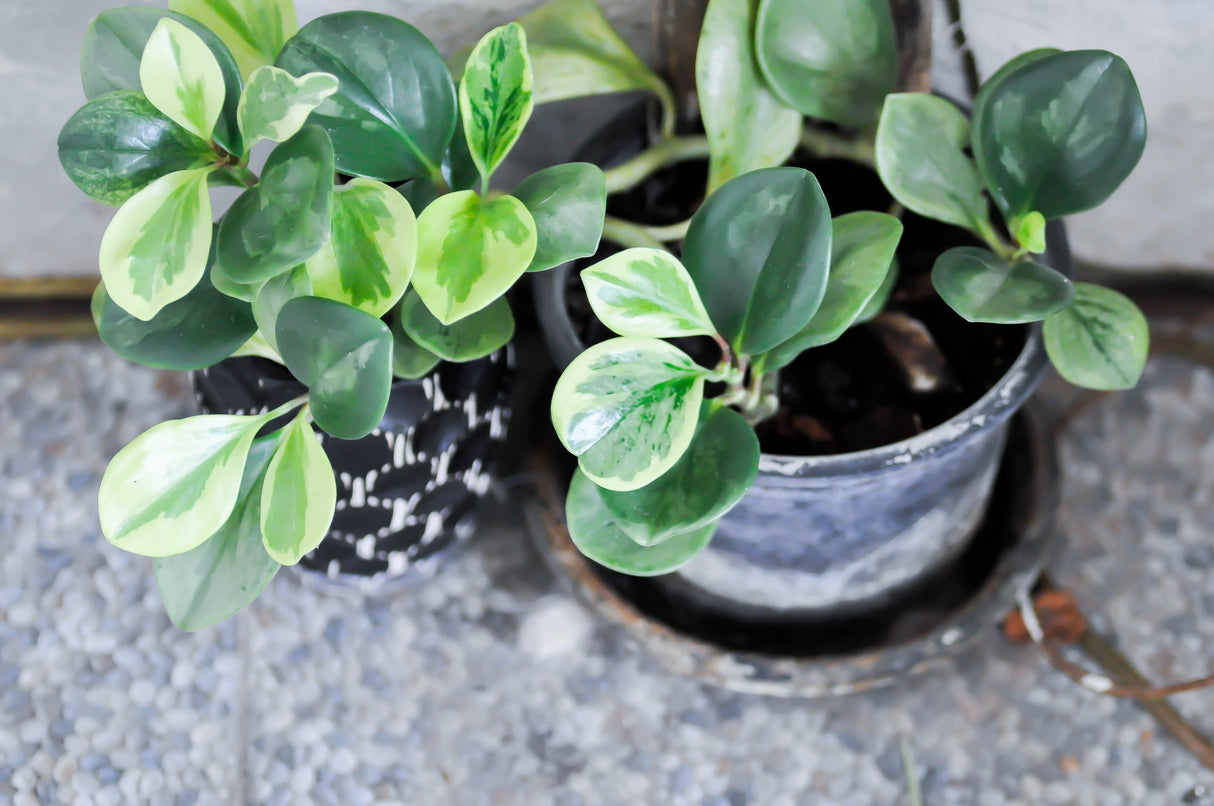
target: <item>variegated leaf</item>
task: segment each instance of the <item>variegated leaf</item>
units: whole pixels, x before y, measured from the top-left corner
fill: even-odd
[[[293,0],[169,0],[170,9],[200,21],[217,34],[233,53],[243,75],[247,78],[260,66],[272,63],[286,41],[299,28]]]
[[[665,338],[700,335],[714,335],[716,331],[688,272],[673,254],[660,249],[639,247],[619,252],[582,271],[581,278],[595,314],[608,328],[622,336]]]
[[[267,471],[262,495],[260,516],[263,544],[270,557],[284,565],[294,565],[305,555],[317,547],[324,538],[332,521],[336,502],[336,484],[332,467],[305,413],[301,412],[289,427],[285,438],[276,451]]]
[[[313,110],[338,90],[338,79],[331,74],[319,72],[306,74],[296,78],[286,71],[266,64],[254,71],[242,94],[238,108],[238,116],[246,150],[262,139],[284,142],[300,130]]]
[[[465,67],[459,89],[459,101],[463,125],[471,157],[482,177],[489,177],[516,142],[532,113],[533,76],[524,30],[517,22],[491,30],[473,50]]]
[[[205,140],[210,141],[224,104],[226,88],[220,65],[210,50],[198,35],[176,20],[165,18],[158,23],[145,46],[140,64],[140,82],[144,93],[154,106],[174,122]]]

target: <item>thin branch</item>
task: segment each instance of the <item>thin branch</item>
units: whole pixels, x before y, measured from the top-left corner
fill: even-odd
[[[708,139],[703,136],[690,136],[686,137],[674,137],[662,140],[621,164],[604,172],[608,195],[632,189],[654,173],[665,166],[682,161],[707,158],[709,154]]]
[[[662,241],[652,235],[647,227],[607,215],[604,222],[602,238],[624,248],[640,247],[653,248],[669,251]]]

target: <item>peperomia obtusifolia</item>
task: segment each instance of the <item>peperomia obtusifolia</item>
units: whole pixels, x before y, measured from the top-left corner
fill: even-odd
[[[491,354],[512,339],[515,321],[504,295],[521,277],[596,252],[603,223],[606,181],[597,166],[574,163],[541,170],[507,194],[490,188],[493,174],[518,140],[533,109],[533,71],[524,30],[515,23],[493,30],[474,48],[458,84],[434,46],[414,26],[388,15],[353,11],[322,16],[298,29],[291,0],[171,0],[170,9],[116,8],[99,14],[87,30],[80,64],[88,102],[67,122],[59,138],[60,161],[70,178],[90,197],[119,207],[101,242],[101,284],[92,307],[103,342],[124,358],[158,368],[189,370],[208,367],[232,355],[257,355],[281,362],[307,389],[307,394],[269,413],[199,416],[158,424],[118,453],[100,484],[102,532],[115,545],[156,559],[156,577],[171,618],[189,630],[221,621],[255,599],[280,566],[296,563],[325,537],[334,513],[335,476],[312,428],[346,440],[362,437],[380,425],[394,377],[420,378],[442,361],[465,361]],[[244,189],[216,225],[209,191],[217,184]],[[250,151],[261,140],[273,144],[258,175],[250,163]]]
[[[1046,221],[1097,206],[1121,184],[1142,155],[1146,121],[1135,81],[1122,59],[1103,51],[1036,50],[1012,60],[987,81],[975,100],[972,121],[945,99],[919,93],[894,93],[898,77],[892,20],[885,0],[709,0],[699,44],[696,85],[705,135],[676,135],[664,124],[649,147],[606,173],[609,193],[630,190],[668,164],[707,157],[709,169],[704,203],[687,222],[657,227],[608,217],[603,236],[626,249],[581,271],[594,313],[619,337],[590,347],[565,370],[552,397],[552,419],[559,437],[579,462],[566,505],[570,535],[583,553],[609,568],[636,575],[656,575],[680,568],[708,543],[720,518],[740,500],[755,479],[760,452],[752,426],[775,412],[776,373],[803,351],[829,342],[882,310],[895,280],[900,207],[969,230],[983,246],[951,248],[936,259],[931,280],[944,302],[968,321],[1015,324],[1043,322],[1046,352],[1065,379],[1094,389],[1134,386],[1146,364],[1147,321],[1133,303],[1116,291],[1072,280],[1042,262]],[[658,79],[633,57],[591,0],[558,0],[521,19],[535,51],[554,65],[552,85],[536,87],[548,99],[622,90],[652,90]],[[818,156],[840,156],[872,165],[897,204],[890,212],[857,212],[832,218],[817,180],[806,170],[782,166],[799,146]],[[709,335],[719,346],[719,362],[704,367],[664,338]],[[654,91],[668,123],[674,116],[669,90]],[[577,68],[581,89],[555,80]],[[723,391],[705,400],[706,384]],[[681,244],[681,261],[669,246]]]

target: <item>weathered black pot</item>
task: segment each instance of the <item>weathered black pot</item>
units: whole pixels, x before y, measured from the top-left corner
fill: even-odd
[[[420,381],[394,381],[385,417],[373,434],[358,440],[340,440],[321,433],[321,442],[332,464],[337,481],[337,504],[331,531],[319,547],[301,561],[301,565],[337,578],[340,574],[363,580],[434,573],[440,556],[474,532],[479,499],[487,492],[497,447],[504,438],[510,415],[509,401],[513,372],[508,350],[465,364],[443,363]],[[246,413],[267,410],[307,392],[280,364],[261,358],[239,356],[193,374],[200,407],[209,412]]]
[[[1024,346],[1004,376],[973,405],[937,426],[907,440],[855,453],[811,457],[762,454],[757,480],[745,498],[722,521],[711,544],[680,571],[662,577],[660,583],[681,602],[724,617],[765,622],[781,618],[797,620],[828,613],[863,612],[888,605],[917,584],[951,565],[970,543],[986,512],[1006,442],[1008,423],[1036,387],[1047,365],[1039,327],[1026,328]],[[566,286],[576,266],[569,264],[535,277],[534,290],[541,326],[557,366],[564,368],[583,348],[566,304]],[[645,133],[634,118],[623,117],[591,140],[581,158],[609,165],[640,149]],[[1056,221],[1048,229],[1047,263],[1069,274],[1071,265],[1064,228]]]

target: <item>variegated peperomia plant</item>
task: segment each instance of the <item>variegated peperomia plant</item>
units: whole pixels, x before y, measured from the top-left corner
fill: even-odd
[[[1013,324],[1043,322],[1047,353],[1063,377],[1083,386],[1106,390],[1134,386],[1144,367],[1148,343],[1147,322],[1133,303],[1118,292],[1072,280],[1032,256],[1045,251],[1045,221],[1098,206],[1125,180],[1143,152],[1146,123],[1137,87],[1125,62],[1106,51],[1034,51],[1011,61],[981,88],[971,121],[950,102],[922,93],[893,94],[899,76],[888,0],[709,0],[696,59],[698,99],[705,136],[674,134],[671,93],[630,54],[591,0],[559,0],[522,19],[534,50],[585,77],[581,94],[652,89],[665,112],[653,145],[606,173],[609,192],[628,190],[671,162],[708,158],[709,169],[703,204],[688,221],[658,227],[608,217],[603,235],[626,249],[581,272],[594,313],[619,337],[590,347],[565,370],[552,397],[552,417],[558,436],[579,462],[566,505],[570,535],[584,554],[610,568],[636,575],[664,574],[684,564],[710,540],[718,520],[738,502],[756,477],[760,447],[751,426],[775,413],[776,372],[804,350],[827,343],[881,311],[895,282],[901,208],[969,230],[985,245],[945,250],[933,265],[932,282],[945,303],[968,321]],[[818,156],[845,157],[872,165],[897,203],[889,212],[858,212],[833,218],[815,177],[802,169],[781,167],[799,146]],[[663,338],[710,335],[720,347],[719,363],[704,367]],[[552,98],[578,94],[554,85],[545,90]],[[705,401],[707,383],[720,384],[722,394]],[[681,246],[681,262],[669,246]]]
[[[308,390],[302,397],[266,414],[197,416],[158,424],[118,453],[100,484],[100,517],[105,537],[121,548],[155,558],[156,577],[171,618],[191,630],[222,620],[254,600],[281,565],[295,564],[324,539],[334,514],[334,474],[312,428],[342,439],[359,439],[379,426],[394,377],[421,378],[442,360],[467,361],[493,353],[511,340],[515,321],[504,295],[525,274],[595,253],[601,233],[605,198],[604,175],[591,164],[565,164],[538,172],[507,194],[489,188],[493,174],[519,138],[533,110],[532,67],[524,31],[516,23],[493,30],[476,46],[457,85],[437,50],[416,28],[394,17],[368,12],[336,12],[297,28],[291,0],[171,0],[169,9],[124,7],[99,14],[86,33],[81,63],[87,104],[66,123],[59,139],[60,163],[88,196],[119,207],[102,240],[94,315],[103,341],[122,357],[157,368],[188,370],[210,366],[234,354],[258,355],[281,362]],[[216,225],[209,189],[219,184],[244,188]],[[262,140],[273,144],[256,174],[250,150]]]

